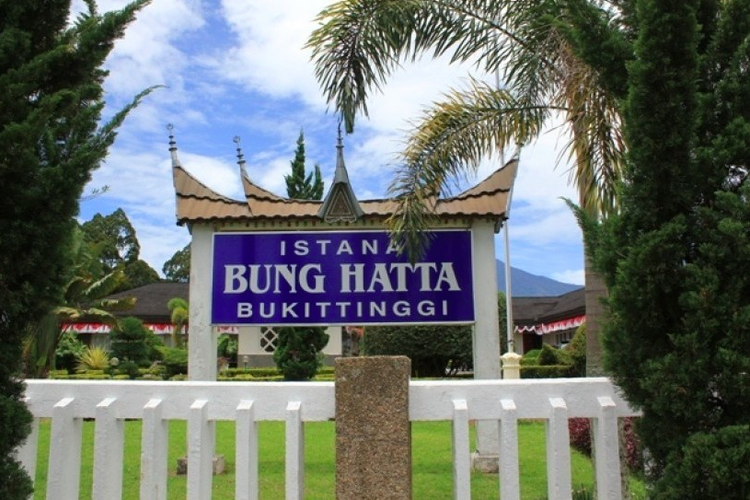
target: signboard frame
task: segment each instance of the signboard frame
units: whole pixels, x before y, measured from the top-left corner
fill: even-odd
[[[423,258],[415,267],[410,267],[405,255],[396,256],[395,248],[390,245],[388,232],[384,229],[310,230],[227,232],[214,232],[211,237],[210,300],[210,325],[258,326],[337,325],[473,324],[476,320],[474,239],[469,228],[442,228],[429,231],[435,236]],[[309,316],[314,310],[294,302],[281,288],[290,286],[290,267],[305,262],[307,267],[304,286],[319,287],[324,278],[316,282],[323,272],[322,268],[314,266],[306,259],[323,258],[327,270],[341,265],[341,274],[349,273],[337,281],[334,275],[330,281],[340,286],[346,278],[349,297],[356,301],[351,308],[355,314],[347,315],[344,311],[346,302],[334,302],[341,309],[339,314],[333,314],[327,317]],[[258,304],[259,296],[249,298],[243,314],[250,315],[240,320],[238,300],[223,302],[226,294],[248,297],[250,274],[254,271],[256,291],[268,293],[269,283],[260,284],[260,272],[271,272],[258,266],[272,266],[278,264],[283,267],[282,285],[275,284],[279,310],[285,306],[290,318],[279,318],[275,308],[268,306],[274,313],[261,318],[252,304]],[[236,262],[238,249],[228,249],[227,245],[233,239],[235,245],[243,240],[246,246],[250,240],[263,241],[278,245],[279,255],[269,256],[259,263],[242,261],[241,265]],[[356,240],[355,245],[367,238],[379,242],[369,261],[365,255],[356,255],[350,245],[343,255],[326,254],[326,246],[317,247],[318,255],[309,255],[317,249],[309,241],[328,241],[332,249],[342,241]],[[381,287],[380,294],[370,288],[370,295],[351,289],[366,265],[379,266],[380,276],[386,283],[374,280],[374,288]],[[371,296],[384,303],[390,300],[408,303],[409,314],[395,314],[396,307],[406,308],[405,304],[395,305],[390,301],[391,312],[378,320],[373,319],[373,307],[362,316],[363,304],[372,304]],[[420,281],[422,301],[414,297],[414,280]],[[298,241],[308,241],[298,249],[305,255],[292,255]],[[435,290],[424,290],[428,276],[432,285],[439,284]],[[437,314],[424,314],[431,306],[439,310]],[[391,276],[395,281],[389,283],[385,272],[388,265]],[[226,312],[235,303],[236,315]],[[343,287],[337,293],[327,295],[335,298],[343,293]],[[413,308],[424,306],[415,317]],[[243,268],[248,264],[256,266],[251,271]],[[388,287],[400,287],[400,290],[383,290]],[[295,268],[294,272],[301,273],[302,269]],[[319,259],[313,263],[324,264]],[[440,261],[429,259],[448,259]],[[406,283],[408,290],[403,290]]]

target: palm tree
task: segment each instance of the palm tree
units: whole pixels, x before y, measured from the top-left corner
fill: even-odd
[[[124,282],[126,278],[121,268],[102,276],[97,276],[96,272],[98,260],[95,251],[85,243],[82,231],[77,227],[72,238],[71,255],[74,263],[72,276],[66,284],[63,304],[55,308],[37,322],[27,325],[24,346],[27,376],[42,377],[54,364],[54,357],[64,324],[81,320],[88,320],[113,325],[118,321],[113,312],[126,310],[135,306],[135,299],[131,297],[112,299],[106,298]]]
[[[187,329],[189,318],[189,303],[182,298],[176,297],[168,301],[167,306],[170,311],[170,317],[173,328],[172,336],[173,346],[177,348],[182,348],[187,342]]]
[[[580,208],[591,217],[600,218],[616,210],[616,186],[620,178],[625,146],[622,135],[619,101],[624,95],[625,62],[631,57],[628,1],[545,0],[341,0],[328,7],[318,15],[319,26],[309,39],[317,76],[327,98],[341,116],[348,133],[353,131],[356,114],[367,114],[367,95],[382,87],[403,61],[430,52],[436,56],[451,53],[451,62],[472,62],[489,74],[496,73],[505,85],[492,85],[472,77],[468,89],[448,91],[444,101],[429,107],[407,141],[400,166],[390,187],[390,194],[398,200],[398,208],[389,221],[395,240],[405,248],[412,259],[417,259],[427,245],[423,231],[431,225],[431,204],[427,201],[447,193],[448,179],[475,171],[488,154],[535,139],[550,121],[562,116],[569,139],[566,152],[575,163],[570,175],[578,190]],[[598,332],[590,323],[588,337],[592,343],[591,360],[599,366]],[[596,281],[586,258],[586,288]],[[586,301],[589,323],[596,312]]]

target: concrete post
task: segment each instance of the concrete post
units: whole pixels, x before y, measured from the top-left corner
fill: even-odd
[[[496,264],[494,246],[494,221],[475,221],[471,228],[473,251],[473,275],[475,318],[473,342],[474,379],[500,379],[500,347],[497,302]],[[497,423],[490,421],[477,421],[477,449],[473,459],[473,467],[489,472],[498,470],[499,437]]]
[[[190,287],[188,357],[188,376],[191,381],[215,381],[217,377],[217,340],[212,331],[210,320],[211,293],[212,237],[212,230],[208,224],[193,224],[192,229],[191,256]]]

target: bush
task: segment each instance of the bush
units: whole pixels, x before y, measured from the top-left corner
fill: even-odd
[[[55,368],[58,370],[65,370],[69,373],[74,373],[79,357],[83,354],[86,348],[85,344],[78,339],[77,335],[73,332],[64,332],[61,336],[55,354]]]
[[[147,343],[149,331],[143,324],[140,319],[132,317],[128,317],[121,320],[110,333],[112,356],[117,357],[121,362],[130,361],[138,365],[144,366],[149,364],[149,349]]]
[[[521,379],[528,379],[551,378],[567,378],[573,376],[572,365],[547,365],[543,366],[539,365],[526,365],[521,367]]]
[[[586,418],[570,418],[568,421],[569,434],[570,438],[570,445],[575,449],[587,456],[590,457],[592,452],[591,443],[591,430],[590,419]]]
[[[538,357],[537,358],[537,364],[541,366],[562,365],[573,365],[570,357],[567,353],[548,344],[544,344]]]
[[[472,343],[472,330],[470,326],[436,325],[406,326],[392,326],[367,326],[364,335],[364,351],[366,355],[402,355],[411,358],[412,377],[443,377],[461,370],[471,369],[473,364]]]
[[[161,337],[157,335],[150,329],[146,329],[146,336],[145,341],[147,353],[147,357],[148,361],[152,363],[158,361],[162,361],[162,353],[160,348],[164,347],[164,343]]]
[[[225,358],[230,365],[237,365],[238,342],[235,335],[222,334],[218,337],[217,344],[217,356],[220,358]]]
[[[696,433],[689,438],[683,448],[671,454],[661,479],[656,484],[655,497],[665,500],[704,499],[750,499],[750,428],[745,424],[725,427],[711,433]]]
[[[165,369],[166,377],[171,380],[177,375],[187,375],[188,371],[188,354],[186,349],[163,347],[161,350],[163,358],[162,362]]]
[[[126,360],[118,363],[118,364],[115,370],[113,370],[113,375],[124,375],[131,379],[136,379],[140,374],[138,365],[132,361]]]
[[[566,346],[565,351],[568,355],[573,366],[573,376],[580,377],[586,377],[586,325],[585,323],[579,326],[570,343]]]
[[[76,366],[76,372],[82,373],[97,370],[103,371],[109,368],[110,364],[110,358],[109,353],[106,349],[99,347],[86,347],[81,355],[77,358],[78,362]]]
[[[279,333],[277,347],[273,355],[273,359],[286,380],[308,380],[314,377],[322,362],[322,350],[328,342],[329,338],[323,327],[285,327],[279,329]]]

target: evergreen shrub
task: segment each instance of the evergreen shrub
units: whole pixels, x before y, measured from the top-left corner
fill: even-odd
[[[668,461],[661,480],[656,483],[655,497],[662,500],[733,499],[742,500],[750,498],[750,428],[747,424],[724,427],[710,433],[701,432],[692,435],[687,441],[683,448],[672,453]]]
[[[74,373],[80,356],[84,354],[86,347],[84,343],[78,339],[77,335],[73,332],[64,332],[61,336],[55,354],[55,368],[58,370],[65,370],[69,373]]]
[[[149,349],[147,341],[150,331],[145,327],[140,319],[133,317],[128,317],[121,320],[110,333],[111,345],[111,354],[122,362],[129,361],[141,366],[147,366],[149,363]]]
[[[389,326],[370,326],[365,329],[364,338],[364,351],[366,355],[405,356],[411,358],[412,377],[444,377],[460,370],[470,370],[473,365],[472,342],[472,330],[470,326],[440,325],[415,325]]]
[[[187,375],[188,371],[188,354],[186,349],[164,347],[160,349],[163,357],[162,362],[165,369],[165,374],[166,378],[172,380],[177,375]]]
[[[286,380],[295,381],[312,379],[322,364],[322,350],[328,342],[329,338],[323,327],[285,327],[279,329],[279,333],[277,347],[273,355],[273,359]]]
[[[569,365],[522,365],[521,370],[521,378],[524,379],[559,378],[564,378],[573,377],[573,366],[568,364]]]

